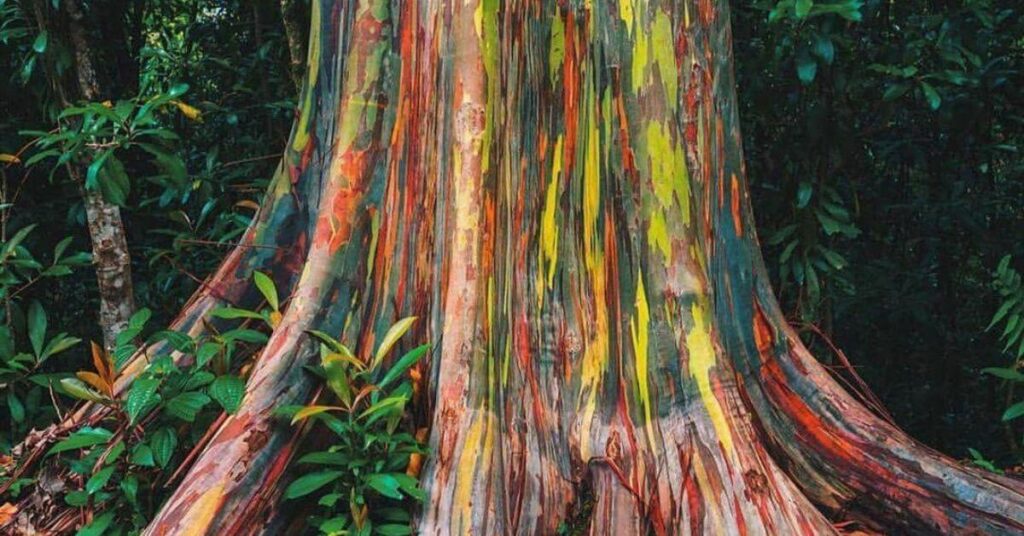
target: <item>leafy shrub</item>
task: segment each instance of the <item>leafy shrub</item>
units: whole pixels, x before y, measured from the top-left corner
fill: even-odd
[[[293,424],[309,419],[315,419],[333,433],[334,439],[326,450],[308,453],[296,462],[313,469],[291,483],[285,492],[285,498],[294,499],[315,494],[324,513],[312,521],[322,533],[393,536],[411,533],[408,500],[422,501],[425,496],[418,486],[418,470],[425,450],[422,445],[425,428],[416,437],[400,428],[413,392],[413,382],[404,376],[430,348],[427,344],[416,347],[399,358],[388,369],[382,366],[388,354],[414,321],[414,316],[398,321],[386,334],[368,364],[359,359],[343,344],[325,333],[313,331],[309,334],[320,342],[321,363],[314,371],[322,376],[338,404],[283,408],[282,413],[290,415]]]

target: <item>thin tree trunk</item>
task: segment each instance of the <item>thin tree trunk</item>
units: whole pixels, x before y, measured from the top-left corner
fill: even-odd
[[[300,21],[299,11],[301,6],[300,2],[293,0],[280,0],[280,10],[281,18],[285,32],[285,36],[289,54],[289,73],[297,91],[302,90],[305,54],[303,25]]]
[[[82,187],[86,216],[92,247],[93,263],[96,270],[100,302],[99,321],[103,336],[105,348],[110,351],[115,347],[117,334],[126,328],[135,308],[133,288],[131,277],[131,260],[120,210],[118,206],[104,199],[100,192]],[[84,24],[84,13],[76,0],[64,0],[65,10],[68,16],[69,37],[73,48],[76,79],[82,97],[87,100],[96,100],[103,94],[96,68],[93,48]],[[80,184],[84,184],[80,173],[76,169],[73,174]]]
[[[250,375],[242,408],[223,423],[146,531],[150,535],[268,533],[288,463],[298,447],[294,429],[271,415],[277,405],[307,402],[315,382],[301,367],[317,355],[304,330],[312,328],[335,334],[365,355],[395,318],[421,316],[412,338],[434,342],[423,396],[414,409],[433,428],[423,482],[428,495],[417,523],[422,534],[553,533],[580,495],[592,496],[591,534],[826,534],[834,531],[827,514],[896,533],[1012,534],[1024,532],[1024,496],[1019,482],[967,467],[926,448],[868,411],[834,382],[789,328],[771,291],[753,228],[737,120],[727,6],[711,0],[542,2],[485,0],[400,2],[313,0],[309,56],[299,116],[283,163],[290,180],[276,180],[252,233],[273,245],[301,244],[287,309]],[[287,230],[273,227],[295,214],[297,205],[309,215]],[[228,267],[210,283],[231,282],[239,270]]]

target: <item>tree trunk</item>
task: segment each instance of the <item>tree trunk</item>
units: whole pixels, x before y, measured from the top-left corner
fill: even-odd
[[[128,322],[135,309],[133,286],[131,278],[131,261],[124,227],[119,207],[103,198],[98,190],[89,190],[81,186],[88,229],[92,245],[93,262],[96,271],[100,302],[99,321],[106,350],[111,352],[116,345],[116,335],[128,326]],[[69,35],[75,59],[75,77],[82,98],[93,101],[98,99],[103,93],[97,73],[93,47],[83,21],[85,16],[77,0],[65,0],[64,5],[68,18]],[[80,170],[73,168],[72,175],[79,183],[84,185]]]
[[[770,288],[753,227],[737,120],[727,5],[713,0],[540,2],[483,0],[398,2],[313,0],[308,64],[300,112],[279,176],[247,237],[292,253],[258,258],[242,247],[208,285],[238,291],[241,267],[276,266],[280,287],[290,289],[289,306],[251,373],[242,409],[225,420],[146,532],[151,535],[266,533],[296,443],[294,429],[270,415],[278,405],[308,402],[314,382],[302,369],[316,354],[305,329],[338,333],[350,346],[368,351],[396,318],[421,316],[414,339],[434,342],[424,394],[415,409],[431,425],[431,455],[423,476],[428,496],[417,522],[422,534],[553,533],[581,494],[592,495],[591,534],[822,534],[836,532],[828,517],[849,519],[893,533],[1019,533],[1024,530],[1024,490],[1019,482],[963,466],[919,444],[865,409],[830,378],[787,325]],[[207,304],[222,299],[203,289],[180,326],[198,326]]]

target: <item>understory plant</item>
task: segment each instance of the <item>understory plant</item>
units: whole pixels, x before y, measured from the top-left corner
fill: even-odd
[[[383,367],[386,357],[415,321],[415,317],[408,317],[394,324],[384,336],[372,358],[367,362],[359,358],[346,346],[326,333],[314,331],[308,333],[320,342],[320,365],[311,371],[323,378],[334,400],[331,405],[316,404],[283,408],[282,412],[290,416],[293,424],[314,419],[331,433],[330,446],[324,450],[307,453],[296,462],[311,469],[289,485],[285,492],[286,499],[294,499],[314,495],[317,499],[318,511],[311,524],[326,534],[380,535],[391,536],[411,534],[410,511],[413,501],[422,501],[425,495],[418,485],[419,469],[426,451],[422,445],[426,432],[425,427],[413,435],[408,429],[407,408],[420,377],[414,366],[430,348],[429,344],[420,345],[401,356],[389,367]]]
[[[44,455],[55,460],[54,465],[70,473],[73,486],[61,493],[64,504],[88,519],[77,534],[83,536],[134,534],[142,529],[165,497],[158,490],[185,475],[187,454],[207,439],[207,431],[223,413],[231,414],[239,410],[246,384],[239,371],[244,357],[253,355],[267,340],[267,333],[280,317],[278,296],[271,279],[258,271],[253,277],[268,306],[257,312],[229,306],[212,310],[211,316],[225,320],[242,320],[235,326],[218,332],[211,321],[207,333],[196,338],[173,330],[159,331],[138,344],[151,316],[149,309],[140,310],[131,319],[128,328],[119,334],[114,351],[106,352],[100,345],[92,343],[92,370],[83,370],[54,384],[59,392],[73,398],[105,407],[108,411],[52,446]],[[122,393],[115,386],[141,348],[146,348],[148,365]],[[32,490],[37,479],[25,476],[13,481],[0,480],[0,496],[12,499]]]

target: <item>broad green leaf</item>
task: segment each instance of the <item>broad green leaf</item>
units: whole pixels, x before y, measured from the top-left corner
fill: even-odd
[[[346,406],[351,406],[352,401],[351,382],[346,365],[345,356],[335,353],[327,353],[322,359],[322,365],[328,386],[337,397],[343,401]]]
[[[798,188],[797,195],[797,208],[803,208],[807,206],[813,194],[813,184],[807,181],[801,181]]]
[[[92,495],[101,490],[107,483],[115,470],[114,465],[102,469],[94,474],[86,483],[86,492]]]
[[[55,444],[47,453],[47,455],[73,450],[81,449],[90,447],[108,442],[113,435],[113,433],[103,428],[82,427],[82,429],[74,433],[67,438]]]
[[[159,378],[141,378],[134,381],[126,398],[125,406],[125,410],[128,415],[131,424],[136,424],[139,416],[146,410],[152,407],[159,399],[157,392],[160,382]]]
[[[806,18],[810,12],[814,4],[813,0],[796,0],[794,10],[796,17],[800,19]]]
[[[889,85],[883,95],[883,100],[887,102],[895,100],[904,95],[912,86],[909,84],[902,82],[898,82]]]
[[[245,393],[245,383],[241,378],[231,375],[219,376],[208,388],[208,393],[214,400],[218,402],[227,413],[232,414],[236,412],[240,406]]]
[[[54,355],[64,351],[76,345],[81,342],[81,339],[66,336],[64,333],[60,333],[48,342],[43,351],[43,353],[39,360],[41,362]]]
[[[796,68],[798,77],[802,84],[808,85],[814,81],[817,71],[817,63],[814,58],[809,55],[805,50],[797,56],[796,63]]]
[[[167,466],[175,451],[178,442],[177,437],[173,429],[169,428],[163,428],[154,433],[150,443],[153,456],[157,464],[162,468]]]
[[[148,445],[143,443],[135,447],[129,460],[131,464],[143,467],[152,467],[155,463],[155,457],[152,448]]]
[[[931,109],[936,111],[941,106],[942,100],[935,88],[927,82],[921,81],[921,87],[922,91]]]
[[[32,49],[37,53],[41,54],[45,52],[48,46],[48,32],[44,30],[39,33],[33,43]]]
[[[371,474],[364,478],[365,483],[382,495],[394,499],[402,499],[403,496],[400,490],[400,485],[397,479],[392,474]]]
[[[86,176],[85,187],[89,190],[96,190],[99,184],[99,172],[104,166],[107,160],[113,153],[112,148],[104,151],[88,166]]]
[[[7,392],[7,401],[9,412],[13,421],[19,423],[23,421],[25,417],[25,410],[24,406],[12,389]]]
[[[137,477],[133,474],[129,474],[123,478],[119,485],[120,488],[129,501],[133,504],[137,502],[137,494],[139,485]]]
[[[831,65],[833,63],[835,54],[835,47],[830,37],[826,35],[818,35],[815,39],[813,50],[814,54],[823,60],[827,65]]]
[[[408,524],[404,525],[396,524],[385,524],[381,525],[376,525],[373,530],[378,534],[385,536],[404,536],[412,534],[412,529]]]
[[[97,517],[89,524],[79,529],[75,536],[102,536],[114,520],[115,516],[115,512],[106,512]]]
[[[1006,410],[1002,416],[1002,421],[1006,422],[1015,419],[1024,415],[1024,401],[1015,404],[1011,406]]]
[[[202,368],[214,358],[221,351],[222,346],[213,342],[204,342],[199,348],[196,355],[196,366]]]
[[[171,87],[167,94],[169,97],[174,98],[180,97],[188,91],[189,87],[188,83],[180,83]]]
[[[344,473],[341,471],[322,471],[303,476],[291,483],[285,491],[285,498],[292,499],[304,496],[340,478]]]
[[[130,189],[130,183],[123,164],[116,156],[111,155],[107,160],[106,165],[100,169],[98,185],[102,196],[107,202],[121,207],[125,206]]]
[[[187,392],[177,395],[166,403],[165,408],[166,412],[180,419],[190,422],[194,421],[199,412],[204,406],[210,402],[210,397],[204,393],[198,392]]]
[[[31,345],[36,356],[42,358],[43,351],[47,326],[47,319],[45,311],[38,301],[34,300],[29,305],[26,317],[28,333]]]
[[[271,308],[275,311],[279,311],[279,300],[276,288],[272,279],[262,272],[254,271],[253,276],[255,284],[261,293],[266,299]]]
[[[372,370],[377,368],[398,341],[411,327],[418,318],[413,316],[404,318],[395,323],[388,331],[382,339],[376,352],[370,368]]]
[[[341,453],[337,452],[320,451],[307,454],[300,458],[296,463],[309,464],[326,465],[347,466],[351,463],[351,459],[347,456]]]

